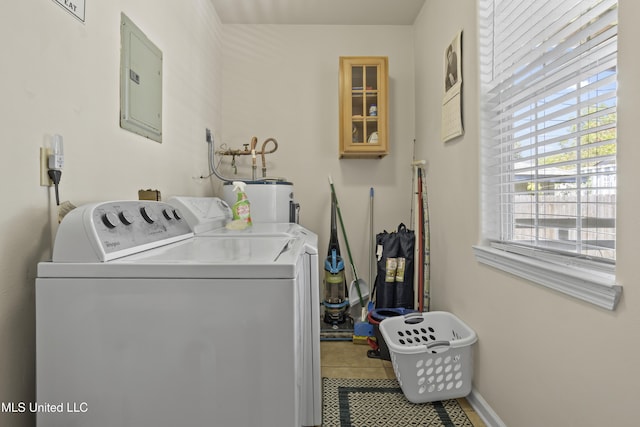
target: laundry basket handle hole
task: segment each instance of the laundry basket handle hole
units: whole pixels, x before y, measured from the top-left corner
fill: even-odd
[[[431,349],[435,347],[442,347],[444,346],[449,347],[450,345],[450,341],[432,341],[434,342],[427,343],[426,346],[427,349]]]
[[[422,313],[418,312],[413,312],[415,313],[410,313],[405,315],[404,318],[404,323],[414,325],[423,322],[424,320]]]

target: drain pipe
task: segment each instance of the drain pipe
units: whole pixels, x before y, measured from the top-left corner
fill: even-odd
[[[234,180],[227,178],[223,177],[216,169],[215,164],[214,142],[212,133],[210,129],[206,128],[206,139],[208,146],[208,158],[210,173],[214,174],[218,178],[224,182],[233,182]],[[238,179],[238,181],[242,181],[242,179]]]
[[[252,178],[255,182],[256,179],[257,173],[257,164],[256,153],[257,137],[253,137],[251,141],[251,147],[252,167]]]
[[[262,177],[266,179],[266,160],[265,156],[276,151],[278,147],[278,144],[275,138],[268,138],[263,142],[261,150],[262,170]],[[273,142],[274,146],[274,147],[271,151],[265,152],[265,148],[266,146],[269,142]]]

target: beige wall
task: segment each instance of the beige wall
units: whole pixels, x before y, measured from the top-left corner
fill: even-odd
[[[80,23],[52,0],[15,2],[5,5],[0,16],[0,139],[3,165],[0,169],[0,193],[4,200],[0,217],[0,395],[0,402],[35,401],[35,341],[34,282],[37,262],[51,257],[51,236],[55,231],[55,222],[50,221],[56,203],[49,188],[39,186],[39,150],[56,132],[64,136],[65,162],[60,191],[61,198],[77,205],[92,201],[137,198],[138,188],[158,188],[166,196],[177,194],[211,194],[212,182],[199,183],[191,178],[207,173],[205,127],[218,128],[221,118],[220,100],[221,76],[219,21],[209,0],[192,0],[177,2],[158,2],[151,0],[86,1],[86,24]],[[164,142],[160,144],[122,130],[119,126],[120,12],[125,13],[163,52]],[[33,416],[0,413],[0,426],[33,426]]]
[[[632,0],[620,0],[619,179],[618,217],[619,221],[617,277],[624,288],[622,300],[615,312],[603,310],[480,264],[473,257],[471,246],[480,242],[479,171],[479,113],[476,7],[474,1],[427,1],[414,27],[416,38],[416,133],[422,155],[429,160],[427,176],[429,186],[432,227],[432,270],[433,308],[450,311],[464,319],[478,334],[479,340],[475,350],[475,388],[507,425],[520,427],[559,426],[632,425],[636,417],[635,402],[639,396],[637,383],[640,373],[636,360],[640,345],[635,339],[640,322],[639,297],[635,277],[639,255],[637,215],[639,198],[635,185],[640,155],[634,136],[634,121],[639,109],[637,76],[640,70],[634,43],[640,36],[636,21],[640,14],[640,7]],[[464,29],[463,44],[464,116],[466,133],[462,138],[445,144],[439,141],[439,119],[442,90],[442,58],[445,47],[459,29]]]
[[[268,137],[275,137],[279,143],[278,151],[267,157],[269,175],[285,177],[294,183],[295,196],[301,205],[301,224],[319,234],[320,254],[326,253],[330,226],[330,191],[328,175],[333,177],[349,241],[359,276],[369,281],[369,188],[375,187],[375,232],[394,229],[401,222],[409,223],[411,193],[411,166],[414,132],[414,67],[413,30],[411,26],[223,25],[223,97],[222,128],[219,142],[238,149],[256,135],[261,142]],[[390,154],[382,159],[338,159],[338,83],[339,57],[350,55],[381,55],[389,57]],[[239,176],[250,176],[249,156],[239,159]],[[229,166],[230,158],[224,158],[221,169],[226,176],[234,176]],[[341,254],[348,263],[346,246],[341,244]]]

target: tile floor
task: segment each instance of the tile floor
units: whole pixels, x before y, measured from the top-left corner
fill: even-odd
[[[366,345],[355,344],[351,341],[321,341],[321,374],[323,377],[336,378],[396,378],[390,361],[378,359],[372,359],[367,357],[367,351],[370,348]],[[461,406],[466,412],[468,417],[475,427],[486,427],[479,416],[468,403],[464,398],[458,400]]]

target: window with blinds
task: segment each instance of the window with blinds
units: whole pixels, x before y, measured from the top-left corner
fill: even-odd
[[[616,212],[616,131],[617,0],[479,0],[483,105],[483,159],[485,236],[506,250],[564,254],[611,263],[615,261]]]

